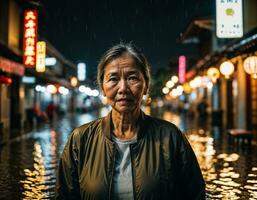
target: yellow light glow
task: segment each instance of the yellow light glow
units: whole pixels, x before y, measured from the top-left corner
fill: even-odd
[[[71,77],[70,82],[72,87],[76,87],[78,84],[78,79],[75,77]]]
[[[171,89],[173,90],[169,93],[171,97],[176,98],[178,96],[178,92],[177,89]]]
[[[201,86],[202,81],[202,77],[200,76],[196,76],[194,79],[194,87],[196,88]]]
[[[174,75],[174,76],[171,77],[171,80],[175,83],[179,82],[178,81],[178,77]]]
[[[212,81],[213,82],[215,83],[218,78],[220,77],[220,73],[218,69],[213,67],[209,68],[207,71],[207,75]]]
[[[169,90],[169,88],[165,87],[162,89],[162,91],[164,94],[168,94]]]
[[[57,88],[53,85],[48,85],[46,88],[46,89],[49,93],[53,94],[57,93]]]
[[[182,95],[184,90],[183,91],[183,86],[182,85],[178,85],[176,89],[177,91],[178,96]]]
[[[248,57],[245,59],[243,64],[245,72],[251,75],[253,75],[253,76],[256,80],[257,76],[257,56],[251,56],[249,57]]]
[[[233,63],[229,61],[227,61],[223,62],[220,66],[220,70],[221,74],[222,74],[226,77],[224,78],[229,78],[229,77],[234,71],[234,67]]]
[[[174,86],[174,82],[170,80],[166,83],[166,87],[171,88]]]
[[[38,42],[37,43],[36,59],[36,71],[39,72],[44,72],[45,70],[45,64],[46,48],[46,43],[44,41],[40,41]]]
[[[188,94],[191,93],[192,89],[189,84],[190,83],[185,83],[184,82],[183,87],[184,92]]]

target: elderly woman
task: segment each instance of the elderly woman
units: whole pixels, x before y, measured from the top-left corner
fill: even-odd
[[[96,120],[75,129],[72,133],[65,147],[60,160],[57,177],[56,195],[56,199],[180,199],[186,199],[190,200],[199,199],[205,199],[205,184],[196,158],[186,138],[174,124],[166,121],[148,116],[142,112],[140,108],[143,96],[148,93],[150,80],[149,66],[143,54],[134,46],[130,44],[118,44],[107,51],[102,58],[98,66],[98,81],[103,94],[112,108],[111,112],[105,117]]]

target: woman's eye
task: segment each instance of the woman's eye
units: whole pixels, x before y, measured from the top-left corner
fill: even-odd
[[[130,76],[128,79],[131,81],[133,81],[138,80],[137,76]]]
[[[118,80],[116,77],[112,77],[108,79],[108,81],[115,82]]]

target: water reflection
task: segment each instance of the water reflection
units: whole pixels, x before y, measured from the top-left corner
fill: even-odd
[[[257,186],[256,182],[257,171],[252,170],[251,174],[248,174],[247,183],[250,185],[245,185],[244,188],[247,189],[248,193],[244,192],[242,195],[242,185],[245,178],[240,176],[239,170],[235,167],[241,164],[237,163],[240,159],[240,156],[236,153],[223,153],[217,154],[214,147],[213,139],[210,132],[200,129],[198,130],[188,131],[187,134],[189,140],[195,152],[203,174],[204,178],[206,182],[206,190],[208,194],[207,199],[242,199],[243,196],[245,199],[256,198]],[[253,178],[249,181],[249,177]]]
[[[41,147],[39,143],[35,143],[34,146],[34,150],[33,154],[34,158],[34,165],[33,169],[24,169],[24,173],[26,177],[25,180],[21,180],[20,182],[23,188],[23,195],[24,195],[23,199],[31,199],[35,198],[40,199],[44,199],[50,197],[45,193],[47,193],[46,178],[47,180],[46,173],[42,152],[42,151]]]
[[[72,130],[76,127],[93,120],[97,117],[104,116],[110,111],[107,107],[98,112],[75,115],[68,115],[52,125],[45,126],[41,129],[34,130],[29,136],[24,139],[5,146],[0,149],[0,199],[53,199],[56,179],[55,176],[59,157]],[[169,112],[170,111],[156,112],[147,107],[144,107],[146,112],[174,123],[186,134],[195,152],[201,168],[206,184],[206,189],[208,194],[207,199],[257,199],[257,154],[256,147],[252,147],[252,151],[237,151],[229,146],[227,138],[220,132],[222,129],[215,127],[214,129],[203,127],[199,127],[197,120]]]

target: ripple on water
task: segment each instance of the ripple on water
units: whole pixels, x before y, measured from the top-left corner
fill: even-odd
[[[217,154],[214,145],[214,141],[209,132],[205,132],[201,129],[199,130],[192,130],[187,133],[187,136],[197,157],[200,166],[206,183],[207,199],[256,199],[257,195],[257,168],[254,166],[250,172],[247,177],[242,177],[243,175],[241,170],[246,168],[246,165],[252,164],[252,162],[246,163],[244,159],[241,158],[239,154],[233,152],[229,153],[225,152]],[[247,179],[247,181],[243,180]]]

